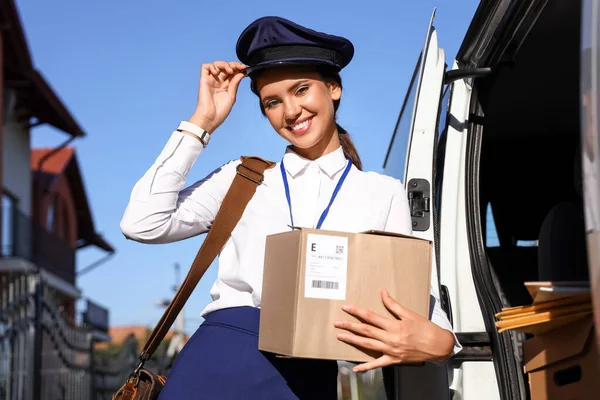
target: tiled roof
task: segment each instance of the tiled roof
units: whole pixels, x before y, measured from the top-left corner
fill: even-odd
[[[2,55],[4,66],[4,79],[13,82],[17,85],[20,101],[27,106],[23,109],[28,110],[28,117],[36,117],[39,122],[49,124],[74,137],[85,135],[81,127],[48,82],[34,66],[18,11],[14,0],[0,0],[0,24],[2,32]]]
[[[116,345],[122,344],[132,333],[138,341],[140,347],[143,346],[147,338],[151,331],[149,327],[142,325],[124,325],[122,326],[115,326],[109,328],[108,334],[111,338],[111,344]],[[175,330],[171,330],[166,334],[165,339],[171,339],[175,333]],[[108,343],[98,343],[95,347],[99,349],[107,347]],[[185,334],[185,342],[190,338]]]
[[[43,161],[41,168],[41,172],[57,175],[62,173],[75,153],[75,149],[72,147],[65,147],[52,154],[50,157]],[[31,154],[31,167],[32,171],[39,171],[39,164],[41,159],[51,153],[55,149],[51,148],[38,148],[36,149],[32,149]]]

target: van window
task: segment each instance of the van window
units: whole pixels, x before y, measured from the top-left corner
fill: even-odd
[[[497,232],[490,204],[488,203],[486,210],[486,230],[485,243],[486,247],[498,247],[499,245],[498,235]]]
[[[415,68],[412,79],[393,134],[392,141],[384,166],[385,174],[399,179],[404,182],[405,167],[410,135],[411,123],[413,118],[418,82],[417,77],[420,64],[420,58]]]
[[[538,241],[536,240],[529,240],[531,241],[523,240],[518,240],[516,244],[519,247],[537,247],[538,245]]]
[[[2,195],[2,203],[1,207],[2,217],[2,231],[0,252],[0,256],[14,256],[13,252],[14,218],[16,210],[16,199],[4,192]]]
[[[486,210],[486,227],[485,244],[487,248],[495,247],[499,247],[499,241],[495,223],[491,207],[492,206],[488,203]],[[538,240],[517,240],[516,245],[518,247],[538,247]]]

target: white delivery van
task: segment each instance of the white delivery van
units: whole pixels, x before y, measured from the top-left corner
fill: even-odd
[[[438,36],[432,20],[391,140],[384,166],[385,173],[403,180],[410,198],[414,234],[434,241],[442,303],[464,348],[448,365],[401,366],[385,371],[388,399],[528,399],[532,397],[523,364],[523,344],[528,335],[512,331],[497,333],[495,314],[505,307],[529,304],[533,301],[523,282],[534,281],[591,281],[596,325],[600,327],[600,203],[599,90],[600,0],[488,0],[480,3],[452,66],[445,65],[442,31]],[[582,399],[600,395],[588,393]]]

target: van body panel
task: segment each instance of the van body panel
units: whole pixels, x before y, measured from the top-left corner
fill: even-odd
[[[600,157],[600,1],[584,0],[582,6],[581,77],[581,83],[582,157],[583,184],[585,219],[588,254],[588,265],[593,297],[595,326],[600,328]],[[600,349],[600,329],[596,329],[596,339]]]

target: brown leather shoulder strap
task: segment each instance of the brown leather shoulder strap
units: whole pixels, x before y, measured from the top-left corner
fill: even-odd
[[[140,360],[142,363],[150,358],[162,341],[199,281],[221,250],[227,241],[242,215],[248,203],[263,180],[265,170],[273,167],[275,163],[256,157],[241,157],[242,163],[238,165],[236,175],[226,195],[211,227],[201,247],[198,252],[186,277],[173,299],[150,335],[140,356]]]

